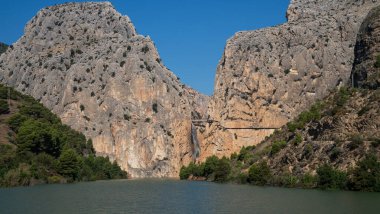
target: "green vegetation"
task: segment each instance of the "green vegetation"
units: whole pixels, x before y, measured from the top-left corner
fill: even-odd
[[[271,177],[272,177],[270,169],[266,162],[263,161],[259,163],[252,165],[249,169],[248,181],[252,184],[263,186],[263,185],[267,185],[270,181]]]
[[[276,141],[272,144],[271,149],[271,150],[270,154],[273,155],[274,155],[284,148],[285,148],[287,144],[286,141]]]
[[[354,190],[375,191],[380,192],[380,163],[376,157],[375,155],[368,155],[368,156],[358,163],[358,167],[353,170],[350,183],[349,186],[350,189]]]
[[[338,170],[334,169],[331,165],[325,164],[324,164],[317,169],[318,179],[318,187],[324,189],[345,189],[345,188],[347,184],[347,174]]]
[[[5,114],[9,112],[9,108],[8,103],[6,100],[0,100],[0,114]]]
[[[126,174],[115,162],[111,163],[108,158],[100,157],[96,157],[91,140],[86,141],[85,136],[80,133],[61,123],[60,119],[53,114],[32,98],[21,94],[11,89],[12,106],[8,106],[14,113],[4,115],[6,123],[2,121],[8,130],[8,143],[0,143],[0,186],[8,186],[31,185],[37,183],[59,183],[108,179],[126,178]],[[1,102],[7,95],[7,88],[0,85],[0,94]]]
[[[324,105],[322,102],[318,102],[312,106],[309,111],[305,111],[300,114],[293,122],[289,122],[287,125],[288,128],[290,132],[294,132],[298,129],[303,129],[306,124],[310,122],[315,120],[319,120],[321,117],[321,110],[323,109]]]
[[[180,171],[180,179],[188,179],[192,176],[198,177],[202,177],[209,181],[220,182],[231,182],[243,184],[247,183],[260,186],[271,185],[286,187],[312,188],[327,189],[337,189],[359,191],[375,191],[380,192],[380,162],[375,155],[368,155],[357,163],[357,167],[346,171],[342,171],[335,168],[329,164],[324,164],[316,168],[316,176],[309,173],[293,175],[289,173],[285,173],[281,175],[274,175],[270,167],[266,161],[260,160],[245,167],[240,160],[244,160],[251,151],[247,153],[247,148],[243,148],[241,154],[233,154],[230,159],[224,157],[220,159],[216,156],[212,156],[206,159],[206,162],[198,164],[191,163],[186,167],[182,167]],[[248,175],[246,171],[248,169]]]
[[[190,163],[187,167],[183,166],[180,171],[180,179],[187,179],[192,175],[198,177],[204,177],[209,180],[211,180],[217,182],[227,182],[232,169],[230,164],[230,160],[228,158],[224,157],[220,159],[219,158],[215,156],[210,156],[212,157],[207,158],[205,163],[199,164]]]
[[[379,54],[376,58],[375,65],[374,63],[375,68],[380,68],[380,56]]]
[[[5,44],[0,42],[0,55],[5,52],[6,52],[6,51],[8,47],[9,46]]]

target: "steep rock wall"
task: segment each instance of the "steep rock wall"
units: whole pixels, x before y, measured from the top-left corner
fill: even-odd
[[[133,177],[177,177],[180,167],[187,164],[192,160],[191,125],[191,117],[203,117],[209,99],[182,84],[175,75],[164,66],[151,39],[137,34],[129,18],[118,13],[110,3],[69,3],[43,9],[25,26],[25,35],[9,48],[7,52],[0,57],[0,81],[36,98],[60,117],[64,123],[92,138],[96,152],[117,161]]]
[[[227,43],[224,54],[218,66],[215,84],[215,91],[208,108],[208,114],[213,123],[208,124],[199,131],[201,144],[201,161],[210,155],[227,156],[234,152],[239,151],[242,146],[254,145],[261,142],[277,128],[281,127],[316,101],[325,97],[335,88],[349,82],[354,56],[354,50],[357,34],[361,24],[370,10],[380,4],[377,0],[333,0],[327,1],[317,0],[292,0],[287,12],[288,22],[280,26],[253,31],[239,32],[230,39]],[[248,127],[261,128],[270,128],[265,130],[247,129],[239,129]]]

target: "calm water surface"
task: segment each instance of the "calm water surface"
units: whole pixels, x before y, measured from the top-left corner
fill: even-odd
[[[305,190],[265,187],[267,188],[244,185],[219,184],[204,182],[197,182],[162,180],[121,180],[119,181],[106,181],[61,185],[45,185],[30,187],[0,189],[0,214],[15,213],[47,213],[51,214],[68,213],[89,213],[93,214],[102,213],[197,213],[310,213],[358,213],[362,214],[369,213],[380,213],[380,193],[369,193],[334,191]]]

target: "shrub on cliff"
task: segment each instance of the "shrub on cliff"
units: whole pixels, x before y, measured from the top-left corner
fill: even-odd
[[[310,122],[315,120],[319,120],[321,117],[321,111],[324,107],[324,103],[320,102],[318,102],[312,106],[309,111],[305,111],[300,114],[293,122],[289,122],[287,125],[288,128],[290,132],[294,132],[298,129],[303,129],[306,124]]]
[[[244,162],[250,159],[253,155],[251,153],[256,147],[257,146],[252,146],[244,147],[244,145],[241,149],[237,159],[240,161],[244,161]]]
[[[286,141],[276,141],[272,144],[271,149],[271,150],[270,154],[273,155],[274,155],[284,148],[285,148],[287,144]]]
[[[0,100],[0,114],[4,114],[9,113],[9,107],[7,101],[3,100]]]
[[[375,65],[374,63],[375,68],[380,68],[380,56],[379,54],[376,58]]]

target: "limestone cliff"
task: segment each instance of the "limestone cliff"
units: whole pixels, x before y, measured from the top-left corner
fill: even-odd
[[[191,117],[204,117],[208,98],[183,85],[173,73],[165,67],[151,39],[137,34],[135,29],[129,18],[118,13],[110,3],[70,3],[62,5],[48,7],[40,11],[25,27],[25,34],[0,57],[0,81],[34,97],[59,116],[64,123],[81,132],[88,138],[92,139],[97,154],[107,156],[116,161],[133,177],[177,177],[180,167],[193,159],[193,146],[191,140]]]
[[[259,156],[269,151],[274,142],[286,141],[287,145],[282,150],[276,154],[268,154],[258,159],[267,159],[270,166],[276,175],[292,174],[297,176],[307,173],[315,173],[315,170],[324,163],[328,163],[341,170],[347,170],[356,167],[358,161],[368,154],[375,154],[379,159],[380,155],[380,85],[378,81],[380,74],[380,67],[377,66],[377,57],[380,53],[380,7],[376,7],[370,12],[361,25],[355,46],[354,63],[352,74],[356,88],[341,89],[332,93],[324,99],[318,110],[320,117],[309,122],[303,127],[293,128],[289,125],[259,145],[254,153]]]
[[[239,32],[230,39],[227,43],[224,54],[218,66],[214,94],[208,108],[208,114],[212,122],[199,130],[201,141],[201,162],[205,157],[215,154],[219,156],[227,155],[239,151],[242,146],[258,144],[267,136],[271,134],[276,128],[280,128],[316,101],[325,97],[334,89],[350,81],[356,38],[362,22],[370,10],[380,4],[377,0],[333,0],[327,1],[317,0],[292,0],[287,12],[288,22],[279,26],[253,31]],[[267,129],[242,129],[251,127]]]

